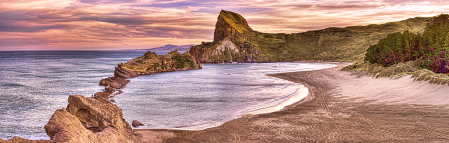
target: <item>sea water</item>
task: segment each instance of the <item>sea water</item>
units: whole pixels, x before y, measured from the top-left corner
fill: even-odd
[[[138,128],[190,129],[197,130],[220,125],[225,122],[260,109],[264,109],[284,101],[304,88],[303,85],[267,76],[265,74],[322,69],[334,66],[327,64],[293,63],[265,63],[255,64],[204,64],[203,69],[175,72],[162,73],[132,78],[126,87],[122,89],[123,93],[115,96],[116,105],[122,109],[126,121],[138,120],[146,125]],[[68,96],[73,94],[90,96],[105,88],[98,85],[100,80],[107,77],[113,76],[114,68],[118,64],[144,54],[147,51],[22,51],[18,52],[0,52],[0,139],[10,139],[15,136],[36,140],[41,139],[50,139],[45,132],[44,127],[55,110],[66,107]],[[159,52],[156,54],[165,54],[168,52]]]

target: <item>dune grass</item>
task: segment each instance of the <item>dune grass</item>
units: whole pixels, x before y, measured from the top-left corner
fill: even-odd
[[[408,75],[412,75],[411,77],[416,81],[428,81],[433,84],[449,85],[449,76],[445,74],[439,74],[427,69],[421,69],[416,65],[418,65],[416,61],[409,61],[405,63],[400,63],[392,65],[388,67],[385,67],[376,63],[375,64],[371,64],[368,62],[361,61],[363,62],[358,62],[352,65],[347,66],[341,69],[343,71],[347,71],[351,73],[351,75],[356,75],[357,79],[363,76],[370,76],[374,78],[379,78],[384,77],[393,79],[397,79]]]

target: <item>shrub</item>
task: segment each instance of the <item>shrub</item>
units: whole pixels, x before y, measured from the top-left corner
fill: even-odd
[[[441,15],[434,17],[429,22],[423,34],[415,34],[405,30],[403,33],[394,33],[390,34],[385,38],[380,40],[378,44],[369,47],[365,56],[365,60],[372,64],[375,63],[382,65],[386,67],[403,62],[418,60],[418,66],[422,68],[429,69],[438,73],[449,73],[449,15],[445,14],[441,14]]]

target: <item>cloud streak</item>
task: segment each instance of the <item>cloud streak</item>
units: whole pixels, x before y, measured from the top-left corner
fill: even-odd
[[[108,50],[150,48],[170,44],[198,44],[202,41],[212,41],[215,22],[220,10],[224,9],[239,13],[245,17],[252,28],[258,31],[273,33],[294,33],[322,29],[328,27],[341,27],[382,23],[401,20],[417,16],[431,16],[449,12],[449,2],[439,0],[431,1],[417,0],[413,1],[403,0],[341,0],[337,1],[319,0],[259,0],[255,1],[239,0],[230,0],[225,2],[190,0],[17,0],[13,1],[7,0],[0,0],[0,50]]]

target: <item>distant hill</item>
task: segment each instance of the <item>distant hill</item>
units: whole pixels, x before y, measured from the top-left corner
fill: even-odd
[[[299,33],[286,34],[282,33],[264,33],[253,30],[248,24],[244,17],[236,13],[228,11],[222,10],[219,15],[216,23],[213,42],[207,42],[190,48],[189,52],[203,63],[216,63],[236,61],[239,62],[269,62],[290,61],[313,60],[342,61],[349,61],[351,62],[363,60],[365,56],[366,51],[370,46],[378,43],[380,39],[387,37],[391,33],[402,32],[407,30],[413,33],[422,33],[430,17],[417,17],[395,22],[391,22],[383,24],[373,24],[365,26],[351,26],[343,28],[332,27],[320,30],[316,30]]]
[[[191,46],[195,46],[194,44],[188,45],[180,45],[182,46],[167,44],[169,45],[167,45],[160,47],[148,49],[141,49],[143,50],[158,51],[175,51],[173,50],[182,51],[188,51]]]

